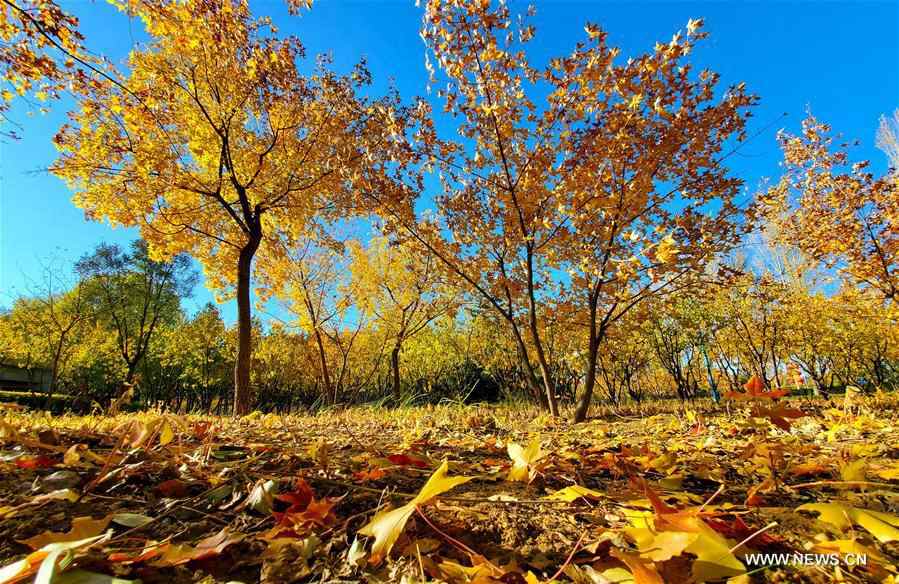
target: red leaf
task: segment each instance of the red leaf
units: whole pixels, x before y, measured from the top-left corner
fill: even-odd
[[[705,520],[710,527],[727,538],[738,541],[742,541],[749,537],[759,530],[744,523],[743,518],[737,517],[729,522],[720,519],[710,518]],[[780,538],[770,535],[767,531],[753,537],[746,545],[756,548],[761,548],[782,543]]]
[[[45,455],[38,455],[36,456],[21,457],[15,460],[16,466],[20,468],[29,469],[46,468],[54,466],[58,463],[55,460]]]
[[[160,483],[156,488],[164,497],[171,498],[181,498],[187,495],[188,486],[183,481],[176,479],[172,479]]]
[[[389,461],[396,465],[403,466],[413,466],[419,468],[427,468],[430,466],[428,462],[421,458],[403,454],[394,454],[387,457]]]
[[[755,417],[768,418],[773,424],[787,432],[792,428],[789,419],[797,419],[805,415],[801,410],[794,408],[789,408],[782,403],[770,408],[755,405],[750,414]]]
[[[288,504],[289,506],[285,513],[292,513],[305,510],[314,499],[314,495],[311,488],[304,479],[298,478],[295,482],[294,490],[293,492],[276,495],[274,499]]]

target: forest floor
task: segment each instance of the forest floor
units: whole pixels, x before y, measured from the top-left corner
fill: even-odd
[[[821,400],[730,399],[726,404],[654,405],[602,411],[588,423],[572,424],[523,406],[438,406],[389,410],[360,407],[308,416],[251,415],[240,419],[146,413],[109,416],[56,416],[0,408],[0,582],[29,581],[63,583],[169,582],[500,582],[508,584],[574,581],[579,584],[614,582],[899,582],[899,395],[879,393],[850,404]]]

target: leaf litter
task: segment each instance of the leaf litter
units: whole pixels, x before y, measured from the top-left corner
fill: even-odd
[[[895,441],[899,398],[879,393],[850,413],[826,401],[789,399],[751,388],[723,405],[648,405],[607,412],[586,423],[573,425],[524,406],[434,406],[388,410],[360,407],[303,417],[255,413],[240,419],[144,413],[107,417],[61,416],[8,411],[0,419],[0,582],[292,582],[315,581],[498,583],[711,582],[899,582],[899,442]],[[866,565],[752,562],[760,554],[865,555]]]

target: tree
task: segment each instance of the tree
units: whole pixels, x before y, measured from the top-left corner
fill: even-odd
[[[69,360],[78,343],[78,332],[90,322],[91,312],[87,303],[83,283],[80,279],[71,286],[61,277],[57,268],[45,265],[42,280],[31,289],[28,295],[16,299],[10,312],[0,320],[3,330],[0,337],[4,342],[4,356],[26,368],[45,366],[51,370],[48,399],[57,391]]]
[[[350,267],[352,278],[351,288],[359,307],[376,318],[376,323],[391,345],[390,360],[393,393],[397,397],[401,395],[400,378],[400,356],[405,342],[420,332],[433,321],[447,313],[456,300],[442,281],[437,259],[428,253],[421,254],[409,245],[392,245],[384,237],[373,237],[365,248],[357,241],[349,241]]]
[[[78,96],[79,108],[55,138],[62,153],[52,170],[75,190],[74,201],[92,218],[140,228],[154,260],[188,252],[200,261],[211,284],[235,293],[238,306],[238,347],[234,375],[234,414],[244,414],[251,408],[250,373],[252,343],[251,283],[256,255],[271,256],[305,238],[313,217],[350,208],[355,183],[371,165],[361,166],[368,152],[361,149],[360,136],[366,129],[365,114],[373,105],[358,101],[355,91],[370,80],[363,65],[344,77],[330,72],[323,58],[310,76],[299,75],[296,62],[306,56],[302,45],[296,37],[277,38],[265,19],[253,19],[246,1],[201,1],[133,0],[123,7],[143,20],[150,43],[131,52],[126,82],[118,84],[90,83]]]
[[[850,163],[847,145],[835,146],[830,127],[810,115],[803,121],[801,135],[796,136],[781,132],[779,138],[784,155],[784,176],[760,198],[771,220],[781,224],[784,238],[827,267],[839,270],[852,284],[872,288],[886,300],[895,302],[899,294],[899,201],[899,176],[894,169],[878,178],[871,170],[869,161]]]
[[[286,252],[291,261],[280,264],[285,271],[277,278],[282,287],[279,291],[284,306],[295,318],[293,324],[314,340],[317,364],[325,403],[336,404],[345,390],[352,369],[351,355],[360,336],[370,323],[370,316],[362,305],[354,306],[350,283],[348,262],[343,244],[323,236],[322,241],[309,240],[302,246]],[[372,373],[377,369],[379,362],[373,366]]]
[[[85,282],[88,300],[92,305],[98,319],[109,323],[109,328],[115,331],[119,351],[126,368],[125,383],[131,384],[139,364],[149,349],[151,339],[161,323],[174,322],[180,313],[180,299],[189,294],[197,279],[187,256],[179,255],[166,262],[155,261],[149,257],[146,243],[142,240],[134,240],[130,252],[125,252],[117,245],[100,244],[93,252],[82,257],[76,264],[76,270]]]
[[[596,378],[596,362],[607,328],[645,298],[664,293],[687,275],[701,273],[715,253],[737,241],[739,212],[734,202],[741,182],[727,176],[725,146],[730,138],[742,138],[747,110],[755,101],[739,84],[716,100],[717,75],[706,70],[693,76],[686,58],[702,35],[698,21],[690,21],[686,37],[679,34],[653,51],[617,65],[618,49],[606,45],[604,32],[587,24],[587,37],[566,57],[553,59],[543,70],[530,65],[525,47],[535,31],[523,18],[516,29],[507,3],[429,1],[422,34],[448,85],[440,94],[462,140],[431,140],[430,162],[440,168],[443,192],[437,200],[438,213],[423,225],[400,220],[396,223],[429,249],[491,306],[509,327],[532,390],[557,415],[556,388],[542,330],[552,318],[551,299],[563,282],[572,292],[581,311],[579,323],[587,333],[587,375],[575,418],[586,418]]]
[[[0,74],[6,85],[0,92],[0,118],[6,120],[6,113],[13,98],[30,94],[42,102],[55,97],[72,81],[81,75],[78,65],[84,65],[96,70],[94,66],[96,60],[86,55],[83,45],[83,37],[78,31],[78,19],[66,12],[53,0],[1,0],[0,5]],[[15,136],[14,131],[6,134]]]

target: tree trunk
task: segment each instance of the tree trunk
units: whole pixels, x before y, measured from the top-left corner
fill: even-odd
[[[235,416],[246,415],[251,411],[252,403],[252,397],[250,383],[250,375],[252,348],[251,297],[250,293],[252,260],[261,242],[261,234],[251,234],[248,242],[240,251],[238,263],[237,295],[238,315],[238,343],[234,374],[234,397],[233,412]]]
[[[337,393],[332,384],[327,358],[321,333],[314,322],[314,334],[318,350],[320,363],[324,385],[325,401],[331,401],[336,405],[337,397]]]
[[[538,382],[528,355],[527,348],[516,324],[513,319],[509,318],[508,320],[513,332],[513,336],[516,342],[516,347],[520,362],[524,372],[528,388],[533,396],[537,399],[543,408],[548,408],[547,397],[540,387]]]
[[[559,414],[551,372],[544,352],[537,321],[537,306],[534,289],[534,283],[532,252],[529,245],[527,260],[527,274],[529,314],[529,328],[543,379],[546,401],[551,415],[556,418]]]
[[[398,400],[401,396],[400,377],[400,361],[401,341],[398,339],[391,352],[391,367],[393,383],[393,394]]]
[[[588,367],[585,382],[584,390],[579,399],[574,418],[574,422],[577,423],[585,421],[589,410],[595,385],[598,353],[598,339],[596,319],[597,309],[595,303],[591,297],[588,348]]]

